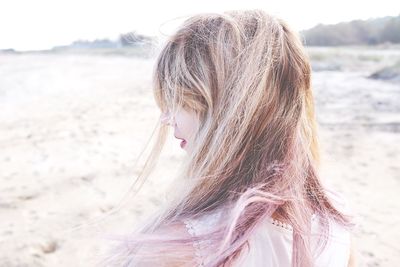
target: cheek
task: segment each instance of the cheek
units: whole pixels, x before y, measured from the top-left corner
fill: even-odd
[[[189,135],[191,135],[194,130],[193,123],[189,118],[185,118],[180,121],[180,125],[178,122],[178,126],[183,134],[187,137],[189,137]]]
[[[178,128],[185,137],[189,139],[190,137],[191,139],[197,130],[199,123],[198,125],[198,120],[196,116],[194,114],[188,113],[184,113],[182,114],[176,118],[176,120]]]

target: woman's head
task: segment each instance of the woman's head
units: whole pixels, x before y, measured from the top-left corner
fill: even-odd
[[[232,192],[243,192],[250,186],[266,183],[279,185],[281,191],[289,191],[294,184],[298,191],[303,188],[307,174],[302,173],[301,177],[290,173],[315,164],[318,159],[313,98],[310,84],[311,68],[306,54],[297,34],[291,30],[285,22],[268,14],[261,10],[233,11],[220,14],[216,13],[200,14],[187,19],[174,35],[169,38],[156,61],[154,72],[154,94],[156,101],[162,112],[174,115],[180,110],[186,110],[196,115],[199,121],[197,130],[192,139],[192,152],[185,175],[197,181],[197,198],[203,200],[199,210],[206,210],[211,206],[234,197]],[[283,166],[287,175],[277,174],[277,170],[282,170]]]
[[[265,142],[271,142],[282,148],[282,144],[275,142],[279,139],[290,138],[300,128],[305,131],[308,143],[313,141],[313,104],[310,83],[310,64],[298,37],[283,21],[258,10],[251,11],[234,11],[221,14],[201,14],[186,20],[176,33],[170,37],[160,54],[156,63],[154,73],[154,93],[157,104],[164,113],[174,114],[180,107],[198,114],[202,126],[200,130],[204,139],[198,141],[205,144],[216,140],[219,145],[229,146],[238,141],[242,146],[255,147],[266,145]],[[288,151],[275,151],[276,156],[280,152],[282,158]]]

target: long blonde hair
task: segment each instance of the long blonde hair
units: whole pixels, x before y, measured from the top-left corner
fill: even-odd
[[[130,249],[120,254],[126,257],[126,264],[142,252],[148,247],[150,258],[157,257],[156,251],[171,253],[178,258],[183,255],[173,249],[178,244],[190,244],[194,239],[182,236],[152,235],[165,226],[185,219],[207,214],[222,207],[227,216],[212,233],[198,238],[213,240],[218,252],[211,256],[207,266],[223,266],[233,264],[238,255],[243,252],[248,239],[257,224],[267,216],[277,214],[293,227],[293,266],[313,266],[315,254],[310,248],[311,216],[316,213],[320,218],[323,231],[320,238],[321,250],[326,243],[329,229],[328,218],[348,227],[352,225],[350,219],[335,207],[327,195],[318,175],[319,155],[311,80],[311,66],[299,37],[284,21],[261,10],[247,10],[199,14],[187,19],[174,35],[170,37],[161,51],[154,67],[153,89],[156,102],[162,112],[175,112],[180,107],[195,111],[201,120],[201,126],[196,135],[192,151],[186,158],[178,179],[182,185],[179,189],[179,196],[170,201],[151,222],[126,240]],[[165,142],[168,126],[160,125],[156,143],[139,179],[144,180],[154,166]]]

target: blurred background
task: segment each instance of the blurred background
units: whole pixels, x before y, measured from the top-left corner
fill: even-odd
[[[322,179],[346,196],[358,224],[354,234],[359,266],[400,266],[400,258],[400,1],[367,1],[196,1],[91,1],[63,0],[5,1],[0,2],[0,266],[93,266],[102,254],[107,243],[107,235],[129,232],[138,221],[162,203],[166,188],[185,154],[171,134],[156,170],[136,197],[125,197],[144,162],[136,159],[153,133],[159,114],[152,95],[151,78],[154,60],[164,41],[184,19],[196,13],[242,9],[261,8],[284,19],[300,34],[312,64],[316,106],[322,152]]]

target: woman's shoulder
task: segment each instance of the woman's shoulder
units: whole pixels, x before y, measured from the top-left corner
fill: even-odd
[[[250,249],[239,258],[236,266],[283,266],[290,261],[292,238],[292,229],[290,225],[271,217],[266,217],[252,235],[249,240]],[[185,219],[183,222],[189,234],[194,237],[193,246],[195,250],[195,259],[199,266],[206,266],[207,259],[212,251],[209,251],[211,246],[210,241],[206,239],[201,239],[197,240],[196,237],[210,233],[216,228],[221,220],[226,220],[226,214],[221,210],[215,210],[215,211],[192,218]],[[288,262],[282,262],[286,260]]]
[[[270,216],[267,216],[255,229],[249,240],[250,249],[242,259],[243,264],[237,266],[260,266],[258,263],[267,261],[269,264],[263,266],[285,266],[290,263],[292,253],[293,235],[293,226]],[[328,243],[324,250],[317,258],[317,266],[346,266],[341,264],[347,261],[350,249],[350,232],[339,224],[332,220],[329,220],[329,234]],[[211,232],[218,224],[219,220],[226,220],[226,214],[220,210],[215,211],[192,218],[185,219],[183,222],[187,232],[193,237],[197,237]],[[196,262],[198,262],[198,266],[204,266],[204,260],[210,252],[208,249],[210,246],[207,241],[194,239],[193,244]],[[313,235],[320,232],[320,218],[317,214],[313,214],[311,218]],[[333,196],[334,203],[343,207],[347,207],[347,202],[340,193]],[[313,238],[311,242],[315,250],[318,245],[318,240]]]

